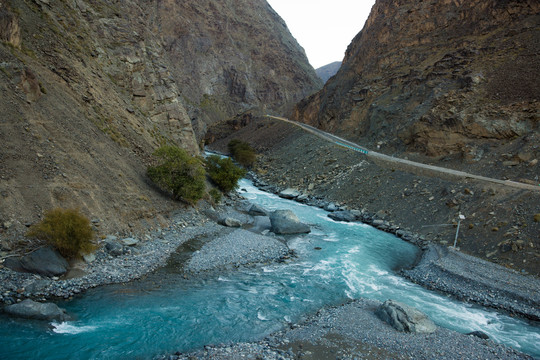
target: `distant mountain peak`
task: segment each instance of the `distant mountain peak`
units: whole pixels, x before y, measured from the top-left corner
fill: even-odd
[[[319,76],[324,83],[333,76],[337,73],[341,66],[342,62],[341,61],[337,61],[323,66],[317,69],[316,70],[317,75]]]

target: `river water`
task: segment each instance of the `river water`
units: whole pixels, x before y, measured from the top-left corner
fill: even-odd
[[[128,284],[109,286],[93,289],[70,301],[58,303],[77,317],[71,322],[47,324],[0,317],[0,359],[120,359],[151,358],[156,355],[190,350],[206,344],[256,340],[327,305],[337,305],[351,298],[365,297],[379,300],[394,299],[411,305],[426,313],[438,325],[465,333],[477,330],[483,331],[496,341],[540,357],[540,329],[526,322],[502,314],[459,302],[442,295],[428,291],[396,275],[394,269],[411,265],[418,253],[415,247],[391,235],[359,223],[343,223],[331,221],[323,210],[292,202],[258,190],[248,180],[242,180],[241,185],[245,197],[269,210],[292,209],[302,221],[312,224],[312,234],[289,238],[289,246],[294,249],[298,257],[288,262],[263,265],[196,279],[185,279],[181,274],[180,257],[173,257],[168,266],[140,280]]]

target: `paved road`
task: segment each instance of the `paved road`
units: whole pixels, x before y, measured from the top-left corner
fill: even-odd
[[[353,150],[362,154],[373,160],[393,164],[402,169],[413,171],[415,170],[427,173],[431,173],[437,175],[445,175],[465,179],[472,179],[484,182],[492,183],[515,188],[540,192],[540,186],[533,185],[507,180],[501,180],[472,174],[456,170],[430,165],[393,157],[380,153],[369,150],[359,145],[306,124],[280,117],[269,115],[265,116],[269,118],[286,122],[299,127],[312,134],[335,144]]]

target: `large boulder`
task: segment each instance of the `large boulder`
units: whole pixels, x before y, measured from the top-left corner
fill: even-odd
[[[290,234],[295,234],[308,233],[311,231],[309,225],[302,223],[296,215],[290,210],[277,210],[272,212],[270,216],[271,227],[271,231],[277,234],[281,234],[285,235]]]
[[[268,216],[255,216],[253,226],[248,230],[250,231],[261,234],[262,233],[266,233],[270,231],[271,231],[271,224],[270,220]]]
[[[69,265],[65,258],[62,257],[58,251],[49,246],[45,246],[36,250],[20,259],[20,264],[24,270],[28,272],[50,277],[55,276],[60,276],[66,273],[69,269]]]
[[[286,199],[294,199],[301,195],[301,194],[298,190],[291,188],[287,188],[289,189],[284,190],[279,193],[279,196]]]
[[[352,212],[343,210],[344,211],[336,211],[329,214],[328,213],[328,217],[336,221],[351,222],[355,221],[356,217]]]
[[[250,208],[248,212],[249,215],[254,216],[267,216],[268,214],[266,210],[260,206],[256,204],[253,204]]]
[[[112,239],[105,239],[104,244],[105,250],[112,256],[120,256],[124,254],[125,250],[123,245],[117,241]]]
[[[16,304],[6,306],[4,310],[8,315],[32,319],[51,321],[53,320],[60,321],[65,321],[69,318],[64,309],[59,308],[56,304],[50,303],[41,303],[28,299]]]
[[[391,300],[386,300],[376,311],[376,315],[382,320],[388,323],[398,331],[417,333],[433,333],[437,328],[436,326],[426,315],[414,308],[399,302]]]
[[[220,219],[218,223],[221,225],[228,227],[240,227],[242,226],[242,222],[240,220],[230,217],[227,217]]]

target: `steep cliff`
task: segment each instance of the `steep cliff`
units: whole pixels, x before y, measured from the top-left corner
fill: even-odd
[[[49,0],[0,0],[0,228],[0,232],[20,230],[39,219],[44,211],[53,207],[79,207],[104,230],[126,230],[132,219],[155,219],[156,215],[173,206],[151,188],[145,175],[149,154],[163,142],[174,143],[197,154],[199,150],[197,133],[202,134],[207,123],[253,107],[276,109],[300,99],[319,87],[320,83],[300,47],[291,36],[283,22],[264,0],[192,1],[169,0],[156,2],[84,0],[63,1]]]
[[[211,0],[187,1],[167,0],[158,2],[157,15],[160,19],[159,30],[173,71],[182,87],[182,92],[188,111],[196,121],[195,128],[197,135],[203,135],[208,125],[254,107],[261,107],[279,112],[287,111],[297,102],[322,87],[322,83],[309,63],[303,49],[297,44],[283,21],[264,0],[227,0],[218,2]]]
[[[540,2],[531,0],[445,0],[429,1],[377,0],[363,29],[350,44],[340,71],[320,92],[304,100],[296,107],[294,115],[296,119],[348,137],[391,154],[407,151],[459,161],[474,162],[485,159],[492,165],[510,166],[521,163],[526,174],[531,161],[539,157],[540,67]]]

